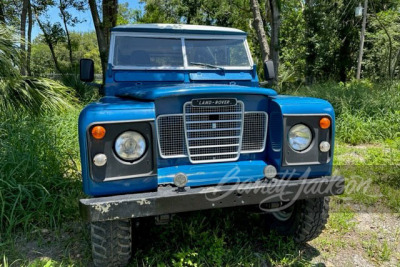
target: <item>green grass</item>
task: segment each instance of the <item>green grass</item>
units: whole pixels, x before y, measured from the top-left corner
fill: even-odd
[[[400,137],[400,83],[388,84],[373,84],[365,80],[361,81],[356,81],[345,84],[332,82],[314,85],[310,87],[303,87],[285,93],[298,95],[311,96],[328,100],[334,107],[337,119],[336,130],[336,138],[341,141],[351,144],[372,143],[377,143],[387,139],[394,139]]]
[[[155,265],[159,263],[175,266],[194,266],[199,265],[218,266],[222,265],[235,266],[258,266],[263,263],[277,265],[307,264],[307,260],[302,257],[303,248],[298,246],[289,240],[285,240],[273,233],[268,232],[265,221],[258,215],[251,214],[243,210],[226,209],[191,213],[177,215],[170,224],[163,226],[147,227],[147,223],[135,231],[134,235],[139,242],[138,251],[134,256],[132,266],[141,265]]]
[[[382,144],[353,146],[347,145],[339,142],[335,148],[334,171],[347,178],[345,195],[339,196],[347,201],[351,201],[355,203],[361,203],[367,205],[373,205],[377,203],[382,203],[389,207],[395,212],[400,212],[400,142],[398,137],[396,140],[381,141]]]
[[[1,117],[0,130],[0,238],[21,230],[28,233],[37,228],[44,227],[56,228],[65,220],[77,219],[77,199],[81,194],[81,185],[79,171],[77,129],[77,122],[78,110],[74,110],[68,113],[56,114],[49,114],[39,118],[22,113]]]

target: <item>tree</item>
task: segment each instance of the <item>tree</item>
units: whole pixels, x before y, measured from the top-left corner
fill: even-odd
[[[131,9],[129,8],[129,4],[126,2],[124,3],[119,4],[118,9],[117,25],[132,24],[137,23],[141,18],[142,17],[141,10],[135,9]]]
[[[42,111],[49,110],[65,109],[71,106],[70,101],[74,98],[67,93],[69,89],[53,81],[46,79],[28,78],[21,76],[18,68],[20,63],[21,51],[19,48],[20,38],[13,30],[0,24],[0,49],[1,53],[0,62],[0,113],[11,112],[24,110],[36,114]]]
[[[99,12],[97,6],[96,0],[89,0],[89,4],[94,24],[97,37],[99,51],[101,62],[103,77],[103,82],[104,84],[107,67],[108,61],[108,56],[110,40],[110,32],[111,28],[116,26],[117,22],[118,6],[118,0],[108,0],[110,1],[102,0],[102,19],[100,19]]]
[[[306,64],[305,75],[306,84],[311,85],[314,81],[314,68],[316,60],[315,41],[314,43],[313,39],[315,32],[315,26],[316,24],[314,20],[314,9],[313,4],[314,0],[305,0],[306,6],[304,10],[304,16],[306,28],[306,55],[305,60]]]
[[[280,13],[280,0],[270,0],[266,2],[269,3],[270,7],[271,15],[271,43],[270,47],[271,57],[274,63],[274,68],[276,76],[275,79],[275,84],[278,80],[279,59],[280,41],[279,43],[280,31],[281,18]]]
[[[368,77],[375,80],[385,79],[389,78],[392,79],[400,77],[399,62],[400,58],[400,33],[398,30],[400,26],[400,18],[398,15],[397,7],[383,6],[378,5],[377,3],[371,2],[371,6],[370,11],[368,32],[365,50],[365,55],[363,59],[364,72],[363,70],[364,77]]]
[[[0,1],[0,23],[4,23],[4,24],[6,23],[5,18],[4,9],[4,5],[2,1]]]
[[[59,0],[59,4],[60,16],[63,22],[64,28],[66,35],[67,40],[67,44],[69,51],[69,58],[71,66],[73,65],[73,52],[71,40],[69,31],[68,26],[70,26],[74,27],[77,23],[81,22],[77,17],[73,17],[69,11],[68,13],[68,9],[73,8],[79,11],[85,10],[84,9],[84,3],[83,1],[71,0]]]
[[[32,7],[30,2],[29,0],[28,13],[28,45],[26,59],[26,65],[27,75],[30,76],[32,75],[31,68],[31,55],[32,47],[31,49],[32,36],[33,20]]]
[[[361,76],[361,70],[362,62],[364,47],[365,32],[367,20],[367,14],[368,0],[365,0],[364,5],[363,11],[363,15],[362,28],[360,36],[360,44],[358,62],[357,67],[357,71],[356,78],[359,80]]]
[[[101,66],[101,64],[97,42],[96,33],[94,32],[77,32],[71,31],[70,33],[71,43],[73,44],[74,58],[74,67],[76,67],[80,58],[90,58],[94,60],[96,66]],[[35,76],[44,76],[50,73],[55,73],[54,61],[52,59],[52,55],[43,35],[41,34],[34,39],[32,43],[32,74]],[[54,50],[57,57],[60,68],[65,71],[73,72],[75,68],[71,69],[69,58],[69,50],[66,44],[61,42],[54,45]],[[96,74],[101,74],[101,68],[95,68]]]
[[[270,50],[267,39],[264,27],[264,24],[261,16],[259,2],[258,4],[258,0],[250,0],[250,4],[253,15],[254,20],[253,21],[253,25],[256,31],[262,54],[262,61],[264,62],[268,60],[270,55]]]
[[[58,62],[58,59],[55,53],[55,49],[54,47],[56,44],[65,40],[65,35],[64,31],[61,26],[59,22],[53,25],[50,24],[50,22],[43,23],[40,19],[37,11],[35,9],[35,16],[39,26],[43,33],[44,38],[51,52],[51,55],[54,62],[55,69],[56,69],[58,73],[63,73],[63,72]]]
[[[23,4],[22,8],[20,26],[20,37],[21,35],[20,42],[20,48],[25,54],[26,48],[26,44],[25,40],[26,34],[26,25],[27,13],[29,5],[29,0],[23,0]],[[24,53],[21,57],[20,71],[22,75],[26,75],[26,56]]]

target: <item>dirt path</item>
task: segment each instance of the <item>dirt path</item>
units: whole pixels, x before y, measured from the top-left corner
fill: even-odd
[[[377,207],[371,207],[359,206],[352,219],[347,224],[349,228],[343,231],[335,229],[326,229],[320,237],[309,244],[320,251],[320,255],[312,259],[312,263],[322,263],[328,266],[400,266],[400,214],[395,214],[386,208],[381,206]],[[332,217],[341,215],[332,213]]]

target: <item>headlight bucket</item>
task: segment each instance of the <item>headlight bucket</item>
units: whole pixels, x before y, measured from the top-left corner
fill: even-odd
[[[89,163],[90,173],[90,178],[96,182],[102,182],[141,177],[149,177],[157,174],[157,162],[155,140],[155,130],[154,121],[150,119],[149,120],[116,122],[112,121],[108,122],[97,122],[87,127],[87,144],[88,158],[92,159],[98,154],[104,154],[107,158],[107,163],[102,166],[95,165],[91,159]],[[107,133],[103,139],[95,139],[91,133],[92,128],[100,124],[104,127]],[[126,147],[116,146],[116,142],[119,137],[120,146],[124,142]],[[131,144],[125,143],[121,137],[130,140]],[[135,134],[129,134],[126,138],[124,134],[127,132],[135,132]]]
[[[126,131],[119,135],[116,140],[114,146],[115,151],[118,157],[126,161],[133,161],[137,160],[142,157],[146,150],[146,141],[144,137],[139,133],[135,131]]]
[[[288,114],[283,116],[284,134],[282,152],[282,166],[316,165],[330,163],[333,149],[326,152],[320,151],[319,144],[320,142],[325,141],[333,145],[332,138],[334,126],[334,122],[332,118],[329,114]],[[321,118],[328,118],[332,123],[331,127],[323,130],[320,126],[320,122]],[[291,141],[290,143],[290,132],[295,133]],[[309,136],[311,136],[311,141],[308,145],[310,139]],[[295,139],[297,142],[295,145],[294,143]]]
[[[288,139],[289,145],[293,150],[298,151],[303,151],[307,149],[310,145],[312,141],[313,138],[311,130],[309,127],[303,124],[297,124],[290,128],[290,129],[288,133]]]

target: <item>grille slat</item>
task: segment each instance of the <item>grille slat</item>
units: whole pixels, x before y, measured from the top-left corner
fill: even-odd
[[[200,129],[190,130],[186,130],[186,132],[206,132],[211,131],[209,132],[214,131],[224,131],[237,130],[241,130],[241,127],[236,127],[238,128],[224,128],[208,129]]]
[[[205,112],[203,113],[195,113],[187,114],[187,116],[203,115],[211,115],[216,114],[225,115],[238,114],[242,114],[242,112],[207,112],[209,113]]]
[[[190,124],[206,123],[217,123],[232,122],[241,122],[241,120],[209,120],[207,121],[188,121],[185,123]]]
[[[240,154],[240,149],[242,138],[244,111],[244,103],[238,100],[235,105],[225,106],[210,106],[212,107],[201,106],[203,107],[193,106],[191,102],[184,103],[184,122],[189,158],[192,163],[214,162],[215,161],[221,160],[221,156],[226,161],[234,161],[238,159]],[[212,138],[216,140],[227,136],[232,136],[237,138],[227,139],[225,141],[224,146],[215,145],[204,148],[197,148],[203,144],[192,138]],[[194,127],[191,125],[200,123],[204,128]]]
[[[215,140],[215,137],[199,137],[197,138],[186,138],[189,140]],[[223,137],[219,137],[218,139],[231,139],[235,138],[237,139],[240,137],[236,136],[227,136]]]
[[[228,144],[226,145],[211,145],[195,146],[189,146],[189,148],[205,148],[214,147],[212,148],[217,147],[228,147],[235,146],[239,146],[239,144]]]
[[[157,117],[157,129],[160,157],[167,158],[188,157],[192,163],[221,162],[234,161],[238,159],[241,153],[256,153],[264,151],[266,143],[266,137],[268,121],[267,113],[258,111],[244,112],[244,104],[238,100],[236,105],[229,106],[207,107],[193,107],[190,102],[185,103],[184,107],[183,114],[173,114],[161,115]]]

